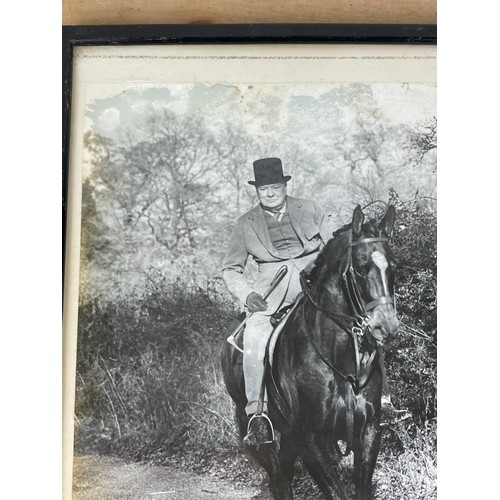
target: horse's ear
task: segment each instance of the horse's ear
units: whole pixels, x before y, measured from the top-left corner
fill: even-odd
[[[390,205],[385,215],[379,224],[379,228],[383,234],[389,237],[392,232],[395,220],[395,207],[392,205]]]
[[[352,231],[353,235],[357,238],[361,235],[362,227],[364,219],[364,215],[360,206],[361,205],[357,205],[353,213],[352,226]]]

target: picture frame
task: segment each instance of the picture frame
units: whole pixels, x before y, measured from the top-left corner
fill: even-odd
[[[208,52],[209,58],[225,60],[229,73],[235,67],[239,78],[246,73],[229,62],[244,58],[236,53],[241,49],[249,62],[254,58],[263,58],[262,52],[252,56],[251,50],[271,48],[279,50],[286,48],[293,51],[287,55],[274,54],[266,56],[294,63],[293,48],[301,46],[301,57],[312,64],[313,57],[327,63],[326,49],[333,47],[347,47],[361,51],[361,55],[343,54],[337,57],[346,64],[353,64],[353,60],[371,59],[378,62],[385,61],[386,67],[384,75],[390,74],[391,61],[404,61],[406,75],[419,73],[411,65],[428,65],[428,74],[435,72],[435,53],[409,54],[372,53],[376,48],[393,50],[427,48],[434,49],[437,43],[437,30],[435,25],[402,25],[258,24],[254,25],[131,25],[109,26],[63,26],[63,83],[62,87],[63,115],[62,158],[63,274],[64,303],[63,328],[63,398],[64,449],[63,453],[64,499],[75,495],[73,475],[75,395],[77,368],[77,340],[78,322],[83,316],[79,301],[81,270],[82,176],[78,175],[75,183],[75,168],[82,168],[83,131],[88,125],[83,126],[84,116],[88,115],[89,97],[79,98],[74,91],[81,73],[75,73],[76,52],[95,49],[86,60],[96,62],[95,68],[100,71],[99,59],[107,57],[107,50],[112,49],[113,64],[121,57],[135,57],[137,61],[140,56],[130,52],[120,56],[120,50],[157,50],[167,48],[170,52],[160,60],[176,61],[175,49],[202,51],[214,49],[215,53]],[[165,81],[164,86],[189,84],[189,75],[196,75],[196,66],[203,57],[192,52],[183,52],[183,57],[192,64],[179,81]],[[105,85],[109,72],[103,78],[90,76],[91,69],[84,74],[84,84],[91,83]],[[152,69],[152,74],[141,83],[159,85],[157,73]],[[141,66],[133,66],[131,83],[136,82]],[[93,95],[94,101],[116,95],[111,92]],[[107,373],[105,364],[98,368],[111,379],[114,373],[110,367]],[[329,86],[335,70],[330,69],[329,77],[320,83]],[[308,66],[318,75],[322,67]],[[77,498],[85,498],[85,491],[77,491]],[[204,66],[199,72],[207,74],[209,66]],[[231,419],[229,415],[218,415],[219,419]],[[162,498],[168,498],[167,490],[160,489],[163,494]],[[318,56],[312,55],[315,49],[323,51]],[[228,48],[237,52],[216,52]],[[118,71],[124,74],[125,62]],[[246,84],[253,84],[251,80],[242,80]],[[172,439],[184,437],[178,433]],[[173,65],[169,63],[168,70],[172,71]],[[363,55],[363,50],[369,51],[368,55]],[[78,160],[73,156],[77,150]]]

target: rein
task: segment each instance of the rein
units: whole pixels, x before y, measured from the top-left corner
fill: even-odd
[[[349,383],[356,397],[367,384],[375,366],[373,362],[382,346],[375,340],[376,345],[362,368],[359,350],[361,342],[366,332],[370,330],[368,312],[372,310],[379,305],[389,303],[395,304],[393,298],[387,295],[379,297],[365,304],[356,277],[352,262],[352,247],[373,242],[387,242],[388,238],[376,237],[359,239],[354,242],[350,239],[348,249],[348,257],[346,267],[342,274],[342,280],[349,305],[351,309],[353,316],[335,313],[320,305],[318,301],[313,295],[304,273],[300,272],[300,281],[305,298],[319,311],[332,320],[352,338],[355,354],[355,374],[345,374],[322,354],[310,330],[305,328],[316,353],[323,363],[343,380]],[[346,424],[348,438],[346,442],[346,451],[342,452],[335,441],[335,448],[340,454],[346,456],[350,453],[353,441],[354,423],[354,403],[351,393],[347,390],[346,397]],[[302,307],[305,325],[305,311]]]
[[[376,349],[373,350],[367,363],[362,373],[360,375],[359,364],[359,353],[357,357],[356,375],[349,374],[345,375],[341,370],[323,356],[317,344],[314,340],[310,331],[307,328],[307,332],[311,341],[311,344],[319,358],[333,371],[341,378],[345,381],[350,383],[355,394],[358,395],[361,389],[365,387],[368,381],[371,369],[369,373],[367,368],[371,367],[377,351]],[[344,327],[338,322],[338,318],[329,317],[339,324],[343,329]],[[306,293],[306,297],[310,299],[312,298]],[[305,314],[304,307],[302,310],[303,315]],[[351,334],[351,330],[346,330],[347,332]],[[355,344],[357,348],[357,343],[355,339]],[[353,329],[358,328],[359,327],[353,327]]]
[[[354,344],[356,359],[355,375],[345,374],[331,362],[324,357],[320,350],[309,329],[306,329],[314,349],[319,358],[333,371],[345,381],[350,383],[356,396],[365,387],[371,374],[371,369],[373,361],[377,352],[376,349],[373,350],[363,370],[360,369],[359,351],[358,342],[364,335],[365,331],[369,329],[368,321],[368,317],[362,318],[360,322],[357,318],[336,313],[335,314],[320,305],[313,296],[311,291],[302,272],[300,278],[304,295],[312,304],[317,309],[331,319],[347,333],[352,337]],[[305,314],[304,307],[303,314]]]

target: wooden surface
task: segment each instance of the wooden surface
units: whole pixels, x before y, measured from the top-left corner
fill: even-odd
[[[246,23],[359,23],[382,24],[435,24],[437,16],[436,0],[253,0],[63,0],[62,20],[64,25],[144,24],[205,24],[220,23],[225,24]]]

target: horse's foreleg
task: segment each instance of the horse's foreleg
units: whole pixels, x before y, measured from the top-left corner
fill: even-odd
[[[303,449],[299,452],[308,471],[320,489],[328,500],[348,500],[335,468],[336,464],[336,458],[331,445],[331,441],[323,435],[317,434],[310,434],[305,438]]]
[[[294,467],[298,452],[294,446],[293,447],[292,441],[289,437],[282,435],[280,443],[279,458],[281,473],[280,481],[281,483],[281,490],[283,493],[283,498],[286,500],[293,500],[293,494],[291,485],[294,475]]]
[[[235,414],[235,418],[238,428],[238,429],[240,440],[242,440],[246,434],[247,430],[248,420],[248,418],[243,408],[239,407],[236,407]]]
[[[354,449],[354,480],[355,484],[356,500],[370,500],[372,497],[372,478],[380,447],[380,430],[375,422],[371,421],[365,427],[361,441]]]
[[[260,464],[264,468],[267,473],[269,481],[269,488],[275,500],[290,500],[289,489],[283,485],[281,469],[277,446],[276,442],[263,444],[257,448],[251,445],[246,445],[245,448],[248,454]]]
[[[281,459],[283,458],[283,463],[286,471],[290,471],[289,462],[292,458],[290,454],[286,452],[286,447],[278,452],[277,442],[267,443],[258,446],[245,444],[245,450],[250,458],[264,468],[267,473],[269,480],[269,487],[275,500],[292,500],[293,498],[290,485],[291,479],[289,481],[283,472]],[[236,418],[238,425],[241,439],[245,436],[247,430],[248,418],[243,407],[236,408]],[[294,455],[293,461],[296,459]],[[293,462],[292,464],[292,472],[293,470]]]

